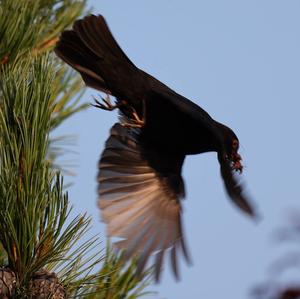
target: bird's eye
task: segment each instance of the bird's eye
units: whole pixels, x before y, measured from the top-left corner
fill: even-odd
[[[236,140],[233,140],[232,145],[233,149],[238,149],[239,144],[238,140],[234,139]]]

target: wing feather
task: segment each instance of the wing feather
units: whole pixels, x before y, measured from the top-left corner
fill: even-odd
[[[259,216],[256,210],[250,197],[245,193],[244,187],[240,181],[238,181],[234,174],[234,170],[231,169],[229,162],[221,158],[221,154],[218,157],[220,164],[220,170],[224,185],[229,197],[235,205],[248,215],[256,219],[259,219]]]
[[[110,237],[122,238],[113,244],[119,249],[125,249],[127,258],[138,256],[137,274],[142,273],[151,255],[156,255],[154,263],[156,278],[159,279],[164,254],[170,253],[172,268],[176,277],[178,277],[177,255],[180,248],[188,261],[188,256],[184,242],[181,220],[181,212],[180,197],[185,191],[172,188],[174,184],[174,172],[169,179],[168,174],[161,171],[161,167],[166,161],[159,161],[158,154],[154,161],[162,165],[156,168],[154,164],[149,162],[148,156],[157,154],[152,150],[145,152],[139,140],[139,129],[128,129],[119,124],[115,124],[107,141],[99,163],[98,186],[99,199],[98,204],[101,210],[102,219],[107,225],[107,232]],[[184,157],[178,157],[178,168],[177,173],[178,181],[183,187],[180,172]],[[167,183],[170,178],[172,184]]]

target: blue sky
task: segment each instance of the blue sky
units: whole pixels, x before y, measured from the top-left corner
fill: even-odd
[[[284,223],[290,210],[299,207],[299,189],[300,143],[299,139],[300,57],[300,2],[296,0],[263,0],[157,1],[133,0],[125,1],[91,0],[87,3],[93,7],[93,13],[104,15],[114,35],[123,49],[137,66],[152,74],[178,92],[189,98],[208,111],[213,118],[230,126],[239,137],[245,166],[244,179],[263,217],[262,221],[256,224],[240,213],[228,200],[222,186],[217,159],[214,153],[188,157],[184,165],[184,175],[187,191],[187,198],[184,202],[184,222],[187,239],[193,260],[193,267],[181,264],[181,281],[176,283],[167,265],[161,283],[150,288],[159,292],[158,298],[180,299],[185,298],[203,298],[208,299],[221,298],[240,299],[249,297],[249,290],[258,282],[268,277],[268,265],[286,249],[271,241],[272,232]],[[77,176],[70,179],[75,183],[68,191],[76,212],[88,212],[94,218],[92,234],[99,233],[104,239],[105,229],[100,221],[96,205],[96,184],[97,162],[110,128],[117,119],[116,114],[90,108],[67,121],[55,134],[60,135],[71,134],[77,136],[77,144],[74,148],[79,155],[71,157],[78,164],[75,169]],[[88,89],[83,98],[84,102],[91,102],[96,91]]]

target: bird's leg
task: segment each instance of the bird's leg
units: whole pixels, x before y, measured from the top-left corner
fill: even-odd
[[[122,125],[129,128],[141,128],[145,123],[145,102],[143,99],[143,103],[142,118],[139,116],[135,108],[132,107],[127,105],[126,101],[120,101],[119,100],[117,104],[112,104],[112,103],[108,94],[105,98],[101,97],[102,103],[99,101],[94,97],[95,104],[90,104],[94,107],[108,111],[112,111],[118,108],[126,106],[131,110],[131,114],[130,123],[123,123]]]
[[[145,102],[143,99],[143,103],[142,118],[140,118],[140,117],[135,109],[136,108],[130,107],[130,108],[132,111],[132,116],[131,123],[124,123],[123,126],[130,128],[140,128],[145,124],[146,118],[146,109]]]
[[[111,102],[109,95],[105,95],[107,96],[105,98],[101,97],[102,103],[99,101],[94,97],[94,100],[96,104],[90,104],[93,106],[97,108],[102,109],[108,111],[112,111],[124,105],[124,103],[122,102],[118,103],[113,105]]]

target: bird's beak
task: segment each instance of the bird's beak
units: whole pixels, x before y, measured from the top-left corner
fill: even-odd
[[[241,157],[237,152],[235,152],[231,154],[231,159],[230,159],[232,163],[231,165],[232,169],[232,170],[239,171],[237,172],[242,173],[243,169],[243,165],[241,163],[242,158]]]

